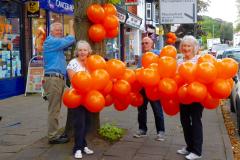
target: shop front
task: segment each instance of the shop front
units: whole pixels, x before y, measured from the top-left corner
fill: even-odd
[[[24,29],[22,25],[23,23],[23,4],[21,1],[13,0],[11,1],[0,1],[0,99],[24,93],[25,85],[24,86],[25,80],[23,72],[24,48],[23,38]]]

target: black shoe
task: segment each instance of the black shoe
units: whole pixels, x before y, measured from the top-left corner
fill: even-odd
[[[63,144],[68,142],[70,140],[68,138],[60,137],[59,138],[47,141],[50,143],[48,144]]]

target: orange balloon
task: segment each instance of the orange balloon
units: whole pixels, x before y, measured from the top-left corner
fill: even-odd
[[[154,63],[158,63],[158,55],[154,54],[156,53],[150,52],[145,52],[142,57],[142,61],[141,59],[142,65],[145,69],[146,68],[150,66],[150,64]]]
[[[102,6],[98,4],[94,4],[90,5],[87,9],[87,15],[90,21],[94,23],[101,23],[103,20],[105,16],[104,10]]]
[[[141,70],[140,77],[141,80],[139,81],[143,84],[141,85],[148,86],[153,86],[158,84],[160,79],[160,77],[157,71],[153,69],[149,68],[144,68],[146,69]]]
[[[227,79],[227,80],[231,87],[232,90],[234,86],[234,82],[232,78],[231,78]]]
[[[170,44],[174,44],[175,42],[176,41],[172,38],[167,38],[166,43],[170,45]]]
[[[172,58],[174,57],[165,56],[163,58],[162,56],[159,60],[158,64],[159,68],[158,67],[159,71],[160,77],[163,77],[170,78],[175,76],[177,68],[177,64],[176,59]]]
[[[193,82],[194,81],[196,76],[197,66],[196,64],[190,61],[187,61],[183,63],[179,66],[178,71],[179,74],[184,80],[185,81],[189,83]]]
[[[127,95],[126,100],[115,98],[114,101],[114,108],[119,111],[123,111],[127,109],[131,101],[130,96],[128,96]]]
[[[107,38],[113,38],[117,37],[117,36],[119,33],[119,29],[117,26],[116,28],[109,30],[107,30],[106,35]]]
[[[228,97],[231,93],[231,87],[229,82],[228,81],[228,80],[221,79],[217,79],[211,84],[210,84],[208,88],[211,95],[215,98],[221,99],[228,98]]]
[[[238,70],[238,61],[237,63],[234,59],[230,58],[223,58],[222,60],[218,61],[217,66],[218,72],[218,76],[216,77],[226,79],[234,77],[237,74]]]
[[[130,69],[126,68],[128,69],[125,69],[125,71],[121,79],[128,81],[130,84],[134,83],[136,80],[136,76],[134,71]]]
[[[103,24],[104,28],[107,30],[111,30],[117,28],[119,25],[119,20],[117,16],[115,15],[109,15],[105,16],[105,17],[102,24]]]
[[[139,92],[143,87],[140,83],[139,81],[136,81],[132,83],[131,86],[131,90],[134,92]]]
[[[191,104],[193,102],[191,98],[189,96],[187,90],[188,86],[187,88],[188,85],[185,85],[181,86],[178,90],[177,95],[178,93],[178,98],[179,102],[181,102],[183,104]]]
[[[208,62],[204,62],[197,64],[196,76],[196,80],[202,83],[207,84],[212,83],[217,77],[217,70],[216,68],[212,63]]]
[[[220,100],[218,99],[213,98],[209,92],[206,97],[201,103],[204,107],[204,108],[209,109],[214,109],[218,107],[220,103]]]
[[[209,54],[205,54],[201,56],[200,56],[197,63],[208,62],[212,63],[212,64],[216,65],[217,61],[213,55]]]
[[[178,87],[179,85],[179,87],[183,85],[184,85],[185,81],[184,80],[179,74],[180,73],[176,73],[175,77],[173,77],[173,78],[177,84]]]
[[[167,38],[175,38],[176,37],[175,33],[171,32],[168,32],[166,35]]]
[[[143,96],[138,92],[132,92],[130,93],[131,103],[130,104],[135,107],[138,107],[142,105],[144,100],[143,101]]]
[[[169,78],[164,78],[162,79],[161,79],[158,85],[159,92],[161,92],[161,95],[165,96],[162,98],[169,99],[175,97],[175,96],[177,92],[177,88],[178,90],[176,82],[173,79]]]
[[[161,96],[159,91],[158,86],[154,86],[150,87],[147,87],[146,86],[145,91],[147,98],[153,101],[158,100],[162,97],[159,96]]]
[[[101,90],[101,92],[103,95],[107,95],[108,94],[112,91],[113,83],[113,82],[109,80],[107,84],[104,89]]]
[[[194,102],[199,102],[203,101],[206,97],[208,92],[207,89],[207,87],[203,84],[195,81],[193,82],[192,83],[188,85],[187,90],[188,94]]]
[[[89,39],[93,41],[94,42],[98,42],[102,41],[105,37],[106,36],[106,32],[104,28],[101,24],[94,24],[89,28],[88,33]]]
[[[105,96],[105,106],[109,106],[113,104],[113,97],[109,94]]]
[[[176,59],[177,53],[177,51],[175,47],[171,45],[165,45],[167,46],[163,47],[160,53],[160,57],[167,56],[171,57]]]
[[[103,5],[103,8],[105,12],[105,15],[116,15],[117,17],[117,11],[116,7],[112,4],[111,3],[107,3]]]
[[[93,71],[97,69],[106,69],[106,62],[102,56],[98,55],[92,55],[88,57],[86,61],[86,64],[88,71],[92,72]]]
[[[141,83],[141,73],[144,68],[139,68],[135,69],[136,80]]]
[[[99,90],[101,90],[105,88],[110,80],[110,77],[107,71],[103,69],[98,69],[96,70],[91,73],[92,81],[92,89]]]
[[[179,111],[180,109],[179,104],[176,100],[172,99],[168,99],[170,100],[162,100],[161,102],[163,109],[163,110],[167,115],[172,116],[176,115]]]
[[[125,71],[126,66],[125,65],[122,61],[116,59],[112,59],[108,61],[107,62],[107,67],[106,69],[109,74],[110,74],[111,78],[121,78]]]
[[[155,70],[159,73],[158,67],[159,69],[158,63],[151,63],[148,68],[154,69]]]
[[[75,74],[74,75],[72,78],[71,83],[73,87],[74,88],[80,93],[84,93],[89,91],[91,89],[92,83],[92,79],[91,75],[87,72],[83,71],[79,71],[81,72],[78,72]]]
[[[69,108],[75,108],[79,107],[82,103],[83,99],[82,95],[78,94],[76,90],[72,88],[73,89],[66,89],[64,93],[62,98],[63,100],[64,105]]]
[[[127,81],[123,80],[116,80],[118,81],[113,84],[112,93],[115,97],[118,97],[123,98],[127,96],[131,91],[131,87],[129,83]]]
[[[96,90],[92,90],[88,92],[85,98],[85,105],[86,109],[90,111],[91,112],[99,112],[104,108],[105,104],[105,100],[104,96],[98,91]]]

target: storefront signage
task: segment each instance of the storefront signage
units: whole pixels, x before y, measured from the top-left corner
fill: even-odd
[[[39,1],[28,1],[27,4],[27,17],[30,18],[38,18],[40,16],[40,12]]]
[[[138,5],[139,1],[138,3],[138,0],[125,0],[125,5]]]
[[[119,20],[121,23],[125,23],[127,16],[125,13],[120,13],[122,12],[117,11],[117,16]]]
[[[128,13],[128,17],[126,21],[126,25],[127,24],[134,27],[139,28],[140,28],[140,27],[142,23],[142,19],[132,14]]]
[[[74,7],[73,0],[40,0],[40,4],[41,8],[42,8],[53,11],[54,12],[66,14],[73,15],[74,9]]]

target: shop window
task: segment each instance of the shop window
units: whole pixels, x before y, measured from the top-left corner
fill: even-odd
[[[46,15],[45,11],[41,9],[40,12],[40,17],[38,18],[33,18],[32,21],[32,37],[33,43],[32,41],[33,47],[33,54],[31,55],[35,56],[38,55],[42,55],[43,48],[43,44],[45,40],[47,35],[46,34]]]
[[[112,39],[107,39],[106,42],[106,54],[104,58],[107,59],[114,59],[112,58],[116,59],[120,59],[120,55],[119,42],[119,38],[114,38]]]
[[[0,2],[0,79],[4,79],[8,78],[17,77],[22,75],[21,57],[20,50],[20,6],[18,3],[11,1],[4,1]]]

